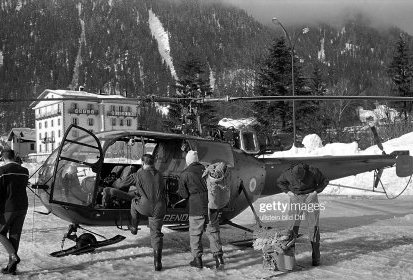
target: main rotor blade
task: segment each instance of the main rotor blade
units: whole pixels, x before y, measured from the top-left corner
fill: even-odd
[[[179,103],[184,101],[201,103],[218,102],[232,102],[236,101],[255,102],[266,102],[289,101],[312,101],[323,100],[327,101],[340,100],[377,100],[400,101],[408,101],[413,102],[413,97],[385,96],[320,96],[297,95],[293,96],[264,96],[232,97],[228,96],[219,98],[202,98],[170,97],[150,96],[131,98],[118,98],[110,97],[105,98],[91,97],[81,97],[77,96],[69,97],[41,98],[1,98],[0,103],[30,102],[37,101],[58,101],[69,100],[98,102],[111,101],[124,101],[147,102],[170,103]]]

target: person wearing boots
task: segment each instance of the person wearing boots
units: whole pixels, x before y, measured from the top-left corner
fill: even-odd
[[[2,155],[5,163],[6,164],[0,167],[0,242],[5,248],[9,255],[9,261],[6,267],[0,271],[4,274],[15,274],[20,259],[17,253],[19,246],[21,234],[28,207],[28,199],[26,189],[28,182],[29,173],[27,169],[15,162],[15,155],[13,150],[7,149],[9,150],[3,150]]]
[[[304,217],[308,224],[309,237],[312,247],[312,265],[317,267],[320,263],[320,240],[319,221],[320,209],[318,201],[318,193],[322,192],[329,182],[320,171],[321,170],[306,164],[300,163],[290,167],[281,174],[277,181],[277,185],[281,190],[289,195],[290,201],[288,217],[293,217],[293,222],[291,227],[296,235],[298,234],[301,218]]]
[[[137,189],[136,192],[136,197],[132,200],[130,209],[131,217],[131,224],[129,228],[132,234],[137,235],[138,227],[140,221],[141,215],[148,216],[148,224],[150,229],[151,243],[154,254],[154,263],[155,271],[160,271],[162,268],[162,264],[163,234],[161,230],[162,228],[164,216],[166,212],[166,191],[162,175],[154,166],[154,159],[152,155],[148,154],[144,154],[141,159],[143,166],[137,172],[130,175],[125,179],[124,184],[129,185],[135,185]]]
[[[202,236],[206,229],[207,231],[212,253],[216,263],[216,268],[219,269],[223,268],[224,264],[222,246],[220,238],[219,229],[218,211],[217,210],[210,213],[212,219],[209,219],[208,212],[208,191],[206,183],[202,176],[206,168],[199,162],[197,151],[189,150],[186,156],[186,162],[187,166],[181,174],[179,182],[178,194],[184,199],[188,199],[189,207],[189,222],[190,244],[193,259],[190,263],[190,266],[198,268],[203,268],[202,255],[203,255]]]

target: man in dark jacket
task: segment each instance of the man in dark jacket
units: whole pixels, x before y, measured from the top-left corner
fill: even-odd
[[[312,262],[313,266],[318,266],[320,263],[320,252],[319,248],[320,244],[319,219],[320,211],[320,207],[317,194],[322,192],[329,182],[317,168],[302,163],[292,166],[281,174],[277,181],[278,187],[290,196],[289,217],[293,217],[293,222],[292,227],[296,235],[298,234],[300,223],[303,217],[307,220],[310,240],[312,247]],[[303,216],[303,212],[306,214]]]
[[[163,233],[161,232],[164,216],[166,212],[166,193],[162,175],[154,166],[154,159],[152,155],[148,154],[144,154],[142,157],[142,168],[135,173],[129,175],[126,179],[121,182],[122,186],[128,186],[135,185],[137,189],[136,192],[136,197],[132,200],[131,207],[131,224],[130,229],[132,234],[137,235],[138,227],[140,221],[141,215],[148,216],[148,222],[150,230],[151,240],[151,244],[154,251],[154,266],[156,271],[160,271],[162,268],[161,258],[162,260],[163,238]]]
[[[3,150],[2,155],[5,163],[6,164],[0,167],[0,242],[5,248],[9,255],[9,261],[7,266],[1,270],[3,274],[15,274],[17,265],[21,260],[17,254],[19,246],[22,229],[27,211],[28,207],[28,199],[26,191],[29,173],[27,169],[15,162],[15,155],[13,150],[7,149],[9,150]]]
[[[189,202],[189,227],[191,251],[194,259],[190,263],[191,266],[199,268],[203,267],[202,259],[203,249],[201,240],[204,231],[207,230],[211,248],[216,264],[216,268],[222,268],[224,264],[221,240],[220,239],[219,228],[218,211],[215,211],[209,218],[208,213],[208,191],[206,183],[202,176],[206,167],[199,163],[197,151],[189,150],[186,156],[186,162],[187,166],[180,176],[180,179],[178,193],[183,198],[187,198]]]

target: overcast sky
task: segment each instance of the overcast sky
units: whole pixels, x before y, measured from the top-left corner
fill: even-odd
[[[375,24],[380,24],[397,26],[411,35],[413,35],[413,0],[223,0],[226,2],[234,5],[246,10],[251,15],[266,24],[271,24],[271,18],[276,17],[285,25],[292,23],[307,23],[316,20],[320,20],[339,21],[343,15],[355,10],[359,10],[369,15]]]

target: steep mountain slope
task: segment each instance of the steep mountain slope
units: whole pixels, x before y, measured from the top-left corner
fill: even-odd
[[[170,93],[171,85],[179,78],[183,63],[190,57],[198,57],[205,61],[209,67],[211,81],[215,95],[235,95],[252,94],[254,71],[276,36],[284,36],[279,29],[262,25],[242,10],[222,4],[218,1],[162,0],[126,0],[122,1],[108,0],[97,1],[91,0],[0,0],[0,97],[5,98],[35,97],[46,88],[76,88],[82,84],[87,91],[127,95],[131,97],[150,94],[163,95]],[[333,85],[343,79],[349,80],[357,90],[378,94],[388,90],[390,84],[385,72],[393,52],[393,48],[400,30],[380,31],[372,27],[361,17],[349,21],[343,26],[334,27],[326,24],[312,25],[309,33],[300,37],[296,45],[297,54],[302,58],[305,76],[310,77],[314,63],[321,62],[328,84]],[[0,110],[6,121],[0,123],[0,132],[6,132],[13,126],[33,126],[34,115],[28,103],[0,104]],[[288,27],[292,32],[300,27]]]

